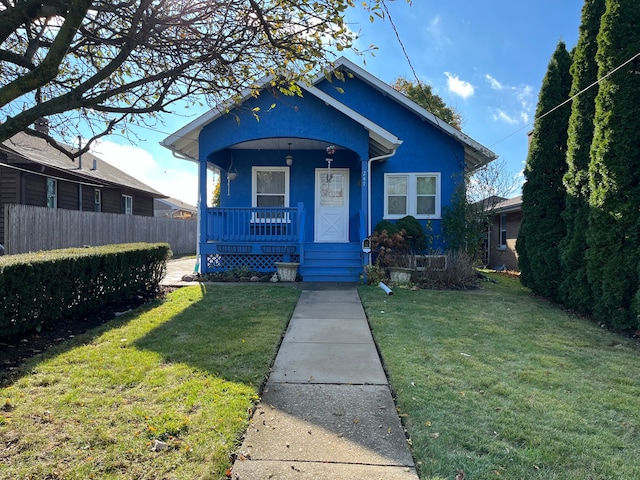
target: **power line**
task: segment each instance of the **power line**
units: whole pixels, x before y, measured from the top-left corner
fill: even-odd
[[[489,146],[490,148],[504,141],[523,130],[534,125],[535,122],[541,119],[570,102],[590,89],[603,81],[619,70],[633,61],[640,56],[640,51],[630,58],[591,84],[558,105],[511,133],[505,137]],[[406,49],[404,44],[400,38],[399,33],[388,8],[384,0],[380,0],[382,5],[406,59],[414,77],[424,96],[428,104],[428,98],[417,75],[416,71]],[[437,123],[439,121],[438,117],[434,115]]]
[[[422,83],[419,79],[415,68],[410,58],[393,19],[387,6],[385,0],[380,0],[383,8],[400,46],[404,56],[407,61],[416,82],[421,91],[428,106],[435,119],[436,124],[438,128],[442,128],[440,124],[440,120],[436,114],[432,112],[433,108],[425,91]],[[458,162],[464,169],[465,165],[464,159],[461,160],[457,152],[456,152],[448,141],[447,145]]]
[[[488,148],[490,148],[506,140],[517,133],[528,127],[533,126],[535,122],[545,117],[573,100],[595,86],[600,84],[600,83],[625,66],[633,61],[640,56],[640,51],[620,65],[609,72],[572,96],[558,105],[536,118],[532,121],[493,144]]]

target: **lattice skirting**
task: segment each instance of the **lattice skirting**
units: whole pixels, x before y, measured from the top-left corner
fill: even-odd
[[[270,272],[276,270],[274,263],[286,261],[289,262],[300,262],[300,255],[280,254],[207,254],[206,272],[225,271],[245,267],[257,272]]]

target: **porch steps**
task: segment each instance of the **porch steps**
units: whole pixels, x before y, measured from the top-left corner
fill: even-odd
[[[362,271],[362,251],[359,243],[306,243],[304,247],[304,258],[301,264],[301,277],[304,282],[358,282]]]

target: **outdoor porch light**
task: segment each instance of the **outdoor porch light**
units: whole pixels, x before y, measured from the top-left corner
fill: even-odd
[[[335,154],[336,148],[335,146],[328,146],[326,149],[327,156],[325,159],[327,163],[328,167],[327,168],[327,180],[330,184],[332,178],[330,170],[331,168],[331,164],[333,160],[333,155]]]
[[[285,158],[285,161],[287,166],[291,166],[293,162],[293,157],[291,154],[291,147],[292,143],[290,141],[288,144],[288,154]]]

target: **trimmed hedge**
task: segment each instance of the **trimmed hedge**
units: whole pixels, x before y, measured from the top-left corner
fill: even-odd
[[[96,247],[64,249],[0,257],[0,338],[10,336],[40,328],[43,324],[54,322],[63,317],[85,315],[99,310],[112,302],[138,294],[148,294],[158,290],[159,284],[166,271],[166,261],[171,255],[170,244],[162,243],[155,244],[135,243]]]

